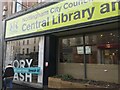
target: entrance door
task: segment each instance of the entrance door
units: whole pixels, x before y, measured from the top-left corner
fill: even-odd
[[[105,49],[101,50],[101,52],[102,56],[101,54],[102,58],[102,63],[105,64],[117,64],[117,59],[118,61],[117,56],[117,54],[118,50],[116,49]]]
[[[44,59],[45,57],[44,64],[44,70],[43,74],[44,72],[43,80],[43,84],[44,86],[48,85],[48,77],[51,76],[55,75],[56,73],[56,53],[57,55],[56,50],[57,52],[56,48],[57,44],[56,46],[57,42],[57,37],[52,35],[49,35],[45,37],[45,53],[44,57],[45,55]]]

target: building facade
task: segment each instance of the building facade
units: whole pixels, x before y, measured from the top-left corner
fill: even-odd
[[[66,1],[54,2],[50,2],[44,3],[28,10],[16,14],[9,17],[5,20],[5,38],[6,46],[4,66],[5,66],[9,63],[12,63],[15,69],[15,73],[14,80],[17,83],[23,83],[27,85],[32,85],[34,88],[37,84],[38,87],[43,87],[48,84],[48,77],[58,74],[68,74],[72,75],[75,79],[85,79],[101,81],[105,81],[115,83],[120,83],[120,71],[119,67],[120,62],[119,57],[120,49],[119,51],[120,46],[119,42],[120,38],[119,29],[119,24],[118,26],[120,20],[119,16],[120,6],[120,2],[116,1],[108,2],[92,0],[77,0],[73,1],[65,0]],[[24,6],[29,6],[28,4]]]
[[[3,36],[2,32],[3,34],[2,21],[2,2],[0,2],[0,25],[1,23],[0,30],[0,61],[1,65],[0,63],[0,68],[2,68],[2,64],[3,56],[2,50],[3,46],[2,48],[3,44]],[[1,79],[0,84],[0,89],[2,89],[2,77],[0,77],[0,81]],[[0,72],[0,76],[2,76],[2,69]]]

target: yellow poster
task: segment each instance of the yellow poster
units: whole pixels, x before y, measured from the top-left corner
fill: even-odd
[[[116,0],[66,0],[61,2],[60,2],[50,6],[37,10],[21,16],[17,17],[13,19],[9,20],[6,21],[6,31],[5,38],[8,38],[23,35],[30,34],[32,33],[45,31],[50,30],[57,28],[68,26],[72,25],[79,24],[92,21],[99,20],[112,17],[119,16],[120,8],[120,0],[119,2]]]

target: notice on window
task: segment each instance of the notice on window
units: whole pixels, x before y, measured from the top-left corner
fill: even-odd
[[[80,54],[84,54],[84,47],[83,46],[79,46],[78,48],[77,46],[77,53]],[[87,54],[91,54],[91,46],[85,46],[85,53]]]
[[[84,51],[83,46],[79,46],[81,47],[77,47],[77,54],[84,54]]]
[[[91,46],[87,46],[85,47],[86,51],[85,49],[86,53],[87,54],[91,54]]]

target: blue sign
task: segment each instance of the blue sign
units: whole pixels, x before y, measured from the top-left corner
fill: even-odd
[[[41,68],[39,67],[27,67],[23,68],[14,68],[14,72],[17,73],[23,73],[36,74],[40,74],[41,70]]]

